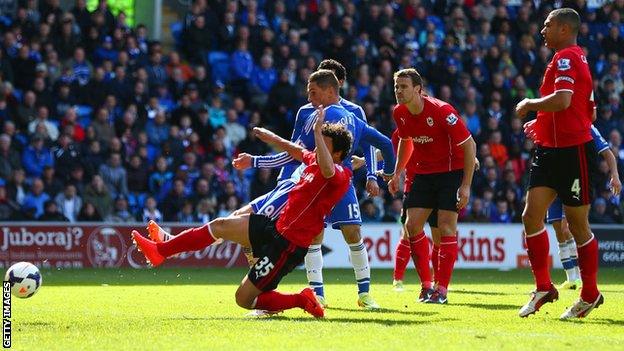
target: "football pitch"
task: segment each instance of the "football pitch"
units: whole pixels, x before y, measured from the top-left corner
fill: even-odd
[[[557,318],[577,297],[577,291],[560,291],[560,300],[553,304],[547,304],[535,315],[523,320],[517,316],[518,308],[528,300],[528,292],[533,288],[530,271],[461,270],[455,271],[449,295],[449,305],[428,305],[416,302],[418,291],[417,278],[412,268],[406,275],[406,291],[401,293],[391,291],[391,270],[373,270],[372,294],[383,309],[376,311],[365,311],[356,306],[357,295],[352,269],[325,269],[325,290],[329,305],[324,319],[317,320],[298,309],[267,318],[251,318],[234,303],[234,292],[245,271],[241,269],[190,269],[165,268],[140,270],[123,269],[43,270],[43,286],[31,299],[12,299],[12,348],[19,350],[326,350],[400,350],[423,349],[448,350],[541,350],[577,350],[624,349],[624,273],[616,269],[602,269],[598,278],[606,303],[584,320],[561,322]],[[279,289],[286,292],[299,291],[306,284],[305,271],[297,270],[285,278]],[[561,270],[552,274],[558,283],[565,276]]]

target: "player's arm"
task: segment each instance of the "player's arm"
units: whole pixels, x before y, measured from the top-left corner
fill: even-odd
[[[395,194],[398,190],[401,175],[404,171],[409,160],[413,152],[414,147],[413,142],[411,138],[407,139],[400,138],[398,143],[397,154],[396,162],[393,176],[388,183],[388,188],[391,194]]]
[[[622,189],[622,185],[619,177],[619,173],[617,167],[617,163],[614,155],[610,148],[608,148],[600,152],[603,157],[607,163],[609,168],[610,174],[610,184],[612,192],[616,196],[620,194]]]
[[[458,201],[457,208],[461,209],[467,205],[470,195],[470,190],[476,165],[476,144],[471,135],[469,138],[459,145],[463,149],[464,155],[464,172],[462,182],[458,191]]]
[[[288,154],[290,158],[296,160],[300,162],[303,160],[303,150],[306,149],[302,146],[282,138],[276,134],[264,128],[256,127],[252,130],[258,138],[263,141],[284,150]]]
[[[232,164],[235,169],[244,170],[250,168],[278,168],[288,164],[298,162],[287,152],[281,152],[273,155],[256,156],[245,153],[240,153],[232,162]],[[291,137],[291,141],[296,142],[300,137],[304,122],[305,117],[302,117],[302,109],[300,108],[296,116],[293,132]]]
[[[325,143],[322,133],[322,128],[325,118],[325,111],[322,105],[320,105],[317,110],[317,114],[313,129],[314,131],[314,136],[316,147],[316,160],[322,174],[324,178],[330,178],[334,176],[335,172],[335,165],[332,157],[330,152]]]
[[[555,112],[561,111],[567,109],[570,105],[573,92],[570,90],[558,90],[553,93],[542,98],[526,99],[522,100],[516,107],[516,112],[519,117],[523,118],[527,116],[528,112],[532,111]]]
[[[381,151],[382,157],[384,160],[384,178],[389,178],[393,176],[395,172],[395,156],[391,140],[380,132],[366,124],[362,131],[362,141],[373,146]],[[374,159],[376,164],[376,157],[373,153],[370,159]],[[372,152],[374,150],[371,146]]]

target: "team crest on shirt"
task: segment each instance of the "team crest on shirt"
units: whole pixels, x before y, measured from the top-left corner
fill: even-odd
[[[446,120],[448,124],[452,126],[456,124],[458,120],[458,117],[452,113],[446,117]]]
[[[570,59],[568,59],[562,58],[557,61],[557,67],[559,71],[563,71],[567,70],[571,68]]]
[[[428,126],[432,127],[434,125],[434,121],[432,117],[427,117],[426,121],[428,125]]]

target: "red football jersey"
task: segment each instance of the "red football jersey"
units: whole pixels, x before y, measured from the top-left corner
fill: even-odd
[[[457,111],[449,103],[427,96],[423,96],[424,107],[421,113],[417,115],[411,114],[405,105],[398,105],[394,108],[393,117],[396,123],[399,137],[403,139],[412,139],[415,144],[413,153],[406,167],[412,167],[415,174],[426,174],[447,172],[463,168],[463,149],[459,146],[469,139],[471,135]]]
[[[404,184],[404,188],[403,192],[406,193],[410,190],[414,175],[416,171],[415,171],[414,167],[416,163],[415,158],[414,152],[411,157],[406,166],[406,176]],[[399,139],[398,129],[393,132],[391,137],[391,141],[392,141],[395,154],[396,155],[398,151],[398,147]]]
[[[541,146],[562,148],[582,144],[592,140],[590,128],[591,128],[594,106],[593,85],[590,70],[582,49],[578,46],[572,46],[559,51],[554,55],[546,70],[540,90],[541,97],[549,95],[557,91],[569,91],[573,93],[570,106],[566,109],[558,112],[548,112],[538,111],[535,131]]]
[[[308,247],[313,239],[321,232],[324,226],[324,219],[342,198],[350,187],[352,171],[342,165],[334,164],[335,170],[334,176],[330,178],[324,178],[316,161],[316,153],[305,150],[303,156],[303,163],[307,165],[302,174],[298,183],[289,193],[287,202],[276,224],[276,228],[283,236],[296,245],[302,247]]]

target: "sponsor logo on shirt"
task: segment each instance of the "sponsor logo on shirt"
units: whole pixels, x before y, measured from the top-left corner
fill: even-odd
[[[303,174],[301,179],[306,182],[309,183],[311,183],[312,182],[314,178],[314,174],[310,173],[305,173],[307,174]]]
[[[423,144],[429,143],[433,142],[433,138],[428,136],[420,136],[418,137],[414,137],[413,140],[414,143]]]
[[[563,71],[567,70],[571,68],[570,59],[568,59],[562,58],[557,61],[557,66],[558,70]]]
[[[560,76],[555,79],[555,83],[556,83],[560,81],[567,81],[573,84],[575,83],[575,80],[572,78],[568,76]]]
[[[428,125],[428,126],[432,127],[434,125],[434,121],[432,117],[427,117],[426,121]]]
[[[458,120],[458,117],[456,115],[452,114],[451,114],[446,117],[446,119],[447,123],[452,126],[456,124]]]

